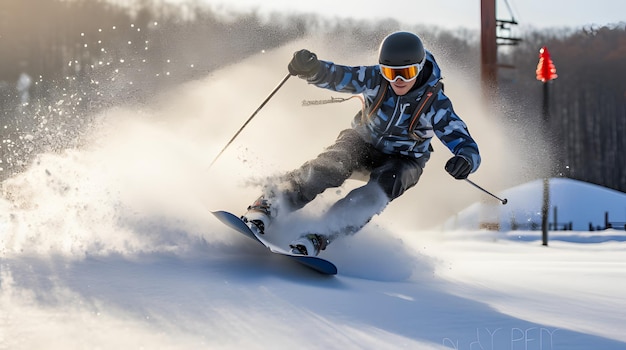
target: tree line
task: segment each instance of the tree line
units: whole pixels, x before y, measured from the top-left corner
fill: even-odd
[[[622,23],[616,25],[576,30],[537,31],[526,34],[523,41],[515,48],[502,55],[501,61],[513,63],[515,69],[501,73],[503,95],[508,99],[519,102],[518,106],[524,110],[524,118],[535,126],[538,134],[548,138],[553,164],[552,175],[562,176],[605,186],[626,193],[626,25]],[[556,67],[558,78],[548,83],[548,120],[544,122],[542,109],[543,97],[541,83],[535,79],[534,73],[539,60],[539,51],[543,46],[547,46]]]
[[[157,0],[138,0],[125,7],[110,1],[78,0],[2,0],[0,7],[0,154],[0,180],[21,170],[37,153],[63,149],[80,143],[82,133],[98,110],[126,103],[139,103],[160,90],[204,75],[214,69],[235,62],[260,51],[270,49],[310,33],[322,31],[332,40],[342,40],[342,44],[361,49],[374,49],[385,34],[401,27],[397,21],[333,21],[305,15],[271,15],[270,19],[256,13],[236,14],[226,17],[196,3],[177,6]],[[626,119],[626,35],[624,24],[609,27],[525,32],[521,43],[500,54],[499,61],[512,64],[515,68],[500,71],[500,94],[520,109],[513,113],[522,116],[517,122],[549,138],[554,147],[555,173],[626,192],[626,170],[624,166]],[[476,33],[465,30],[452,31],[431,27],[415,27],[416,31],[428,42],[436,42],[439,49],[453,53],[461,66],[478,64],[480,51]],[[560,76],[550,84],[550,117],[547,123],[541,120],[541,90],[534,76],[539,49],[548,45]]]
[[[91,124],[96,112],[108,107],[141,102],[163,89],[205,75],[212,70],[266,49],[270,49],[304,34],[306,18],[278,18],[274,20],[263,20],[255,14],[243,14],[226,19],[201,6],[183,8],[154,0],[143,0],[123,6],[107,1],[83,0],[2,0],[0,7],[0,129],[0,180],[22,170],[35,154],[65,149],[81,143],[83,131]]]

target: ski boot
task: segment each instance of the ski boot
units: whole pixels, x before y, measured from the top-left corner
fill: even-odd
[[[305,255],[317,256],[321,250],[324,250],[330,242],[327,237],[319,234],[306,234],[295,240],[290,244],[291,252],[292,254]]]
[[[247,211],[241,218],[251,230],[257,234],[263,235],[265,231],[269,226],[272,220],[275,215],[272,215],[271,205],[268,199],[267,200],[263,194],[251,205],[247,209]]]

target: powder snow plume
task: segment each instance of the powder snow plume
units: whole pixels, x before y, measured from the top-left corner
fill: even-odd
[[[340,130],[349,127],[353,115],[361,106],[357,99],[339,104],[303,107],[301,101],[347,96],[309,86],[302,80],[292,77],[254,118],[211,168],[211,161],[287,73],[286,64],[295,50],[307,47],[317,52],[319,57],[346,64],[368,64],[375,61],[375,52],[355,52],[334,57],[332,47],[311,39],[294,43],[276,50],[258,54],[153,98],[146,106],[110,108],[96,118],[98,124],[90,129],[86,144],[80,148],[38,155],[28,170],[3,182],[2,224],[6,233],[0,243],[0,249],[5,254],[21,252],[66,254],[78,256],[107,253],[133,254],[143,252],[193,249],[202,240],[229,240],[221,237],[208,237],[208,210],[224,209],[239,213],[259,195],[258,184],[266,178],[294,168],[314,157],[335,139]],[[381,220],[395,223],[396,227],[415,226],[428,228],[477,200],[481,195],[465,183],[453,180],[442,169],[450,153],[435,139],[435,151],[419,184],[389,206]],[[448,64],[443,60],[447,93],[479,144],[484,159],[482,168],[474,177],[498,190],[508,175],[500,166],[503,149],[510,149],[492,116],[481,106],[475,82],[470,82]],[[328,191],[323,197],[329,204],[360,183],[351,180],[341,189]]]

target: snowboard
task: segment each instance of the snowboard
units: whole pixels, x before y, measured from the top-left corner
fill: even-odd
[[[257,242],[267,248],[270,252],[281,255],[289,259],[297,262],[313,270],[325,275],[333,275],[337,274],[337,268],[332,262],[316,256],[312,256],[293,254],[269,243],[263,238],[255,234],[238,216],[226,211],[215,211],[211,213],[219,220],[227,226],[237,231],[247,237]]]

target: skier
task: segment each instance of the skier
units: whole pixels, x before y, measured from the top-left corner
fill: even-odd
[[[347,66],[321,60],[313,53],[305,49],[296,52],[288,65],[289,74],[297,76],[318,87],[335,91],[363,95],[366,105],[353,119],[352,128],[341,131],[334,143],[315,158],[305,163],[299,168],[279,177],[278,181],[264,187],[263,193],[247,210],[242,219],[253,231],[264,234],[276,216],[300,209],[328,188],[340,186],[356,172],[369,174],[369,179],[365,185],[351,191],[328,209],[316,230],[305,232],[290,245],[292,254],[316,255],[338,236],[356,233],[391,202],[417,183],[432,150],[431,138],[436,135],[455,155],[446,162],[445,169],[454,179],[464,179],[478,168],[480,161],[478,146],[469,134],[467,126],[454,112],[451,102],[441,88],[441,71],[432,54],[425,49],[419,37],[411,32],[398,31],[384,37],[379,49],[379,64],[368,66]]]

